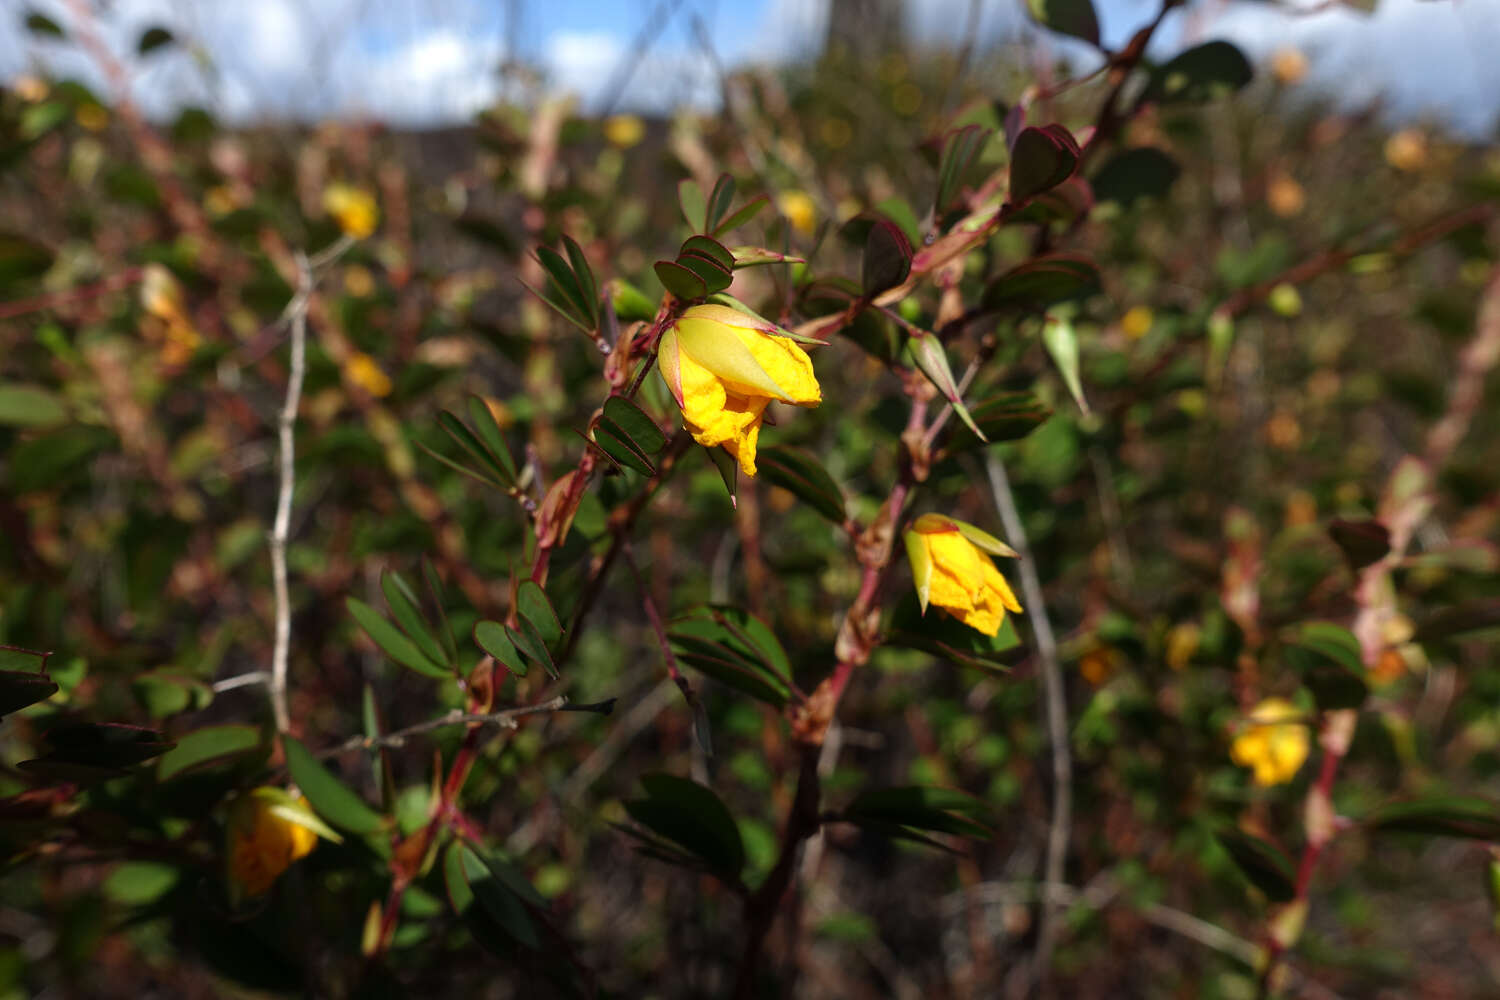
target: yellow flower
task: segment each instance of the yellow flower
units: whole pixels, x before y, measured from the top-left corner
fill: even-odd
[[[379,218],[378,208],[373,197],[368,191],[345,184],[335,183],[326,188],[323,195],[323,206],[346,235],[358,239],[366,238],[375,231]]]
[[[279,788],[261,787],[239,799],[232,809],[229,822],[228,855],[230,885],[234,894],[252,897],[264,895],[276,881],[294,862],[312,851],[320,835],[335,839],[334,835],[312,811],[304,796],[294,797]]]
[[[1142,305],[1137,305],[1128,310],[1121,319],[1121,327],[1124,333],[1132,340],[1138,340],[1151,330],[1154,320],[1154,313],[1149,307]]]
[[[372,397],[381,398],[392,392],[392,381],[369,355],[362,352],[355,352],[345,361],[344,374],[348,380],[361,388]]]
[[[737,459],[744,475],[754,477],[757,440],[766,407],[772,399],[805,407],[821,403],[821,392],[809,357],[793,339],[777,334],[778,326],[723,305],[700,305],[689,308],[662,336],[658,354],[659,371],[683,412],[685,426],[695,439],[706,447],[721,445]]]
[[[1426,136],[1420,129],[1411,128],[1398,131],[1389,137],[1384,147],[1385,159],[1390,165],[1398,170],[1409,172],[1420,170],[1426,165],[1428,157],[1428,148]]]
[[[1271,67],[1273,75],[1278,82],[1284,85],[1294,85],[1299,82],[1306,76],[1308,69],[1308,59],[1300,50],[1293,48],[1282,48],[1273,53]]]
[[[923,614],[930,603],[944,609],[969,627],[991,636],[998,634],[1007,610],[1020,614],[1022,609],[1008,583],[989,558],[990,554],[1015,557],[1016,553],[1002,542],[973,526],[938,514],[925,514],[915,520],[904,539]]]
[[[1289,701],[1279,698],[1268,698],[1256,705],[1233,740],[1230,751],[1232,760],[1239,766],[1254,768],[1253,780],[1257,785],[1270,786],[1291,781],[1309,755],[1310,739],[1307,727],[1301,720],[1305,713]]]
[[[603,124],[603,133],[609,143],[619,149],[628,149],[640,143],[645,136],[645,124],[639,116],[628,114],[619,114],[608,117]]]
[[[778,208],[795,230],[804,235],[809,235],[813,233],[816,221],[816,206],[812,198],[802,190],[791,190],[782,193],[778,199]]]

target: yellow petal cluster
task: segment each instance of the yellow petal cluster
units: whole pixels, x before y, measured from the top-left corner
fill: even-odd
[[[328,186],[323,193],[323,207],[346,235],[356,239],[366,238],[375,231],[379,218],[379,212],[374,198],[368,191],[345,184],[337,183]]]
[[[988,541],[988,537],[970,527],[946,518],[927,515],[915,521],[905,538],[918,590],[925,602],[940,607],[979,632],[992,636],[998,634],[1007,610],[1020,614],[1022,609],[1007,581],[995,566],[986,552],[966,535],[973,534]]]
[[[1253,768],[1253,781],[1260,786],[1270,786],[1290,781],[1306,761],[1310,747],[1310,735],[1306,724],[1301,721],[1305,713],[1289,701],[1279,698],[1268,698],[1256,705],[1231,743],[1231,758],[1238,766]]]
[[[663,338],[659,359],[662,374],[683,412],[685,426],[697,442],[707,447],[722,446],[736,459],[743,474],[753,477],[756,473],[756,450],[765,408],[773,399],[800,406],[816,406],[822,399],[810,358],[794,340],[768,332],[776,327],[723,305],[701,305],[688,308]]]
[[[273,799],[252,793],[238,802],[230,823],[229,840],[229,874],[234,887],[243,895],[253,897],[266,894],[275,882],[294,862],[312,851],[319,839],[313,830],[286,817],[285,810],[278,810]],[[295,804],[309,810],[305,798],[297,798]]]

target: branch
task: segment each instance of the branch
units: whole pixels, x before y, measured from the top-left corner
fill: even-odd
[[[1072,765],[1068,740],[1068,717],[1058,652],[1036,566],[1003,464],[993,453],[985,463],[992,494],[1009,542],[1017,551],[1026,610],[1030,617],[1037,645],[1044,691],[1054,785],[1052,809],[1047,842],[1046,883],[1062,883],[1071,827]],[[1033,968],[1033,979],[1039,982],[1046,980],[1057,929],[1056,903],[1047,898],[1043,903]]]
[[[409,737],[454,725],[467,725],[478,726],[493,725],[508,729],[518,729],[517,720],[527,716],[559,711],[592,712],[608,715],[613,709],[614,698],[604,702],[572,706],[564,695],[558,695],[544,702],[490,713],[469,713],[456,709],[434,719],[376,737],[356,736],[316,754],[318,758],[327,758],[358,750],[373,750],[403,747]]]

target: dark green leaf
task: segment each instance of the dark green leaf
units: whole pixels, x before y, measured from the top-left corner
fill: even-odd
[[[282,741],[288,769],[292,778],[318,815],[336,826],[355,834],[373,834],[385,828],[386,820],[371,808],[357,795],[331,773],[295,738],[283,734]]]
[[[1009,199],[1014,204],[1020,204],[1063,183],[1071,176],[1079,161],[1080,149],[1071,134],[1062,125],[1052,124],[1042,127],[1026,127],[1016,137],[1011,154]]]
[[[174,41],[174,35],[167,29],[161,26],[153,26],[145,31],[138,40],[137,49],[138,55],[146,55]]]
[[[348,597],[345,603],[350,614],[381,650],[393,660],[423,675],[436,678],[447,678],[452,676],[451,670],[425,656],[412,641],[370,606],[356,598]]]
[[[523,619],[519,630],[509,626],[505,627],[506,635],[517,650],[532,661],[542,666],[549,675],[555,679],[559,676],[546,645],[542,640],[535,626],[527,620]]]
[[[865,242],[862,264],[862,284],[864,295],[869,299],[886,290],[902,284],[910,273],[913,253],[911,245],[900,228],[889,220],[879,219],[871,226]]]
[[[4,670],[0,672],[0,717],[32,704],[46,700],[59,689],[57,684],[45,675],[31,672]]]
[[[597,282],[587,258],[582,249],[571,237],[564,235],[563,240],[570,265],[586,308],[586,312],[591,328],[597,328],[599,317],[599,291]]]
[[[863,792],[843,811],[843,819],[862,824],[868,819],[878,824],[890,824],[910,830],[944,833],[983,839],[993,836],[993,830],[985,821],[987,812],[982,802],[956,790],[925,786],[870,789]]]
[[[160,758],[157,767],[157,780],[168,781],[185,772],[230,762],[261,747],[261,730],[255,726],[239,724],[224,724],[195,730],[180,737],[175,747]]]
[[[1378,809],[1365,820],[1365,826],[1379,832],[1398,832],[1480,840],[1488,842],[1500,841],[1500,805],[1483,798],[1464,796],[1438,796],[1411,801],[1392,803]]]
[[[734,256],[730,250],[716,240],[702,235],[689,236],[680,249],[680,254],[686,254],[690,253],[709,258],[726,271],[732,270],[737,265]]]
[[[1458,638],[1469,633],[1500,626],[1500,599],[1486,599],[1463,604],[1438,611],[1426,619],[1418,626],[1414,638],[1419,642]]]
[[[1010,309],[1022,311],[1040,311],[1059,302],[1084,297],[1099,290],[1101,283],[1098,269],[1089,259],[1081,255],[1068,253],[1053,253],[1034,258],[995,279],[986,289],[982,301],[983,307],[991,310]]]
[[[51,749],[46,760],[114,768],[125,768],[163,754],[176,744],[163,739],[162,733],[147,728],[113,723],[63,723],[54,726],[45,733],[46,740]]]
[[[57,38],[64,38],[64,31],[54,20],[34,10],[28,10],[24,20],[25,27],[34,34],[45,35]]]
[[[473,632],[474,641],[487,653],[506,667],[509,671],[517,676],[525,676],[528,669],[510,638],[505,625],[496,621],[481,620],[474,625]]]
[[[1247,85],[1253,77],[1252,67],[1238,47],[1226,41],[1212,41],[1183,52],[1155,71],[1147,89],[1146,99],[1163,103],[1201,103],[1231,94]]]
[[[705,233],[717,230],[721,219],[728,213],[735,193],[736,184],[732,176],[724,172],[718,178],[707,202],[704,227],[699,231]]]
[[[1182,171],[1175,160],[1163,151],[1152,147],[1139,147],[1120,152],[1107,161],[1094,177],[1091,183],[1096,200],[1100,202],[1113,202],[1128,208],[1140,199],[1165,197]]]
[[[627,801],[624,805],[631,818],[654,833],[679,845],[705,861],[713,871],[731,879],[737,878],[744,865],[744,849],[737,825],[726,807],[713,791],[692,781],[657,772],[642,777],[642,784],[647,794],[647,799]]]
[[[703,278],[683,265],[674,261],[657,261],[654,266],[654,270],[663,287],[679,299],[688,300],[703,298],[708,294],[708,288]]]
[[[962,667],[979,670],[992,674],[1004,674],[1024,652],[1014,626],[1014,616],[1007,615],[996,635],[991,637],[969,627],[939,608],[931,607],[923,617],[915,591],[908,591],[902,595],[892,613],[885,643],[893,646],[921,650],[950,661]]]
[[[504,482],[513,483],[517,480],[517,468],[503,433],[486,401],[477,395],[470,395],[467,410],[475,435],[483,445],[486,452],[492,460],[491,464],[499,468],[504,474]]]
[[[438,636],[443,648],[445,662],[455,665],[458,661],[457,646],[447,616],[442,582],[430,560],[425,555],[422,560],[422,571],[431,598],[438,612]]]
[[[1098,21],[1091,0],[1027,0],[1028,9],[1032,17],[1041,24],[1053,30],[1085,41],[1098,47],[1100,40]]]
[[[537,258],[547,273],[552,286],[561,294],[570,307],[569,312],[578,319],[581,324],[588,325],[594,314],[579,279],[563,256],[549,247],[542,246],[537,248]]]
[[[534,949],[540,946],[536,930],[522,901],[506,882],[496,875],[483,857],[467,845],[456,843],[449,847],[449,853],[458,850],[460,857],[460,873],[468,888],[471,899],[475,899],[490,919],[524,946]],[[446,881],[450,868],[450,863],[445,856],[444,870]],[[454,894],[450,888],[450,900]]]
[[[1359,642],[1347,629],[1334,624],[1321,622],[1305,624],[1285,649],[1286,662],[1302,675],[1304,682],[1313,693],[1319,707],[1323,709],[1356,708],[1363,704],[1368,690]]]
[[[988,441],[983,441],[974,435],[957,432],[950,449],[955,452],[994,443],[1021,439],[1049,419],[1053,411],[1034,394],[1026,391],[997,393],[972,406],[971,415]]]
[[[976,125],[968,125],[950,132],[944,139],[942,156],[939,161],[938,187],[935,205],[940,214],[947,211],[958,195],[969,171],[993,130]]]
[[[154,718],[160,718],[188,710],[201,710],[211,702],[213,695],[212,689],[206,684],[192,676],[157,670],[137,675],[131,679],[131,691],[148,714]]]
[[[822,465],[814,458],[794,448],[783,446],[759,448],[757,459],[759,471],[765,480],[792,493],[834,524],[843,525],[847,518],[843,494]]]
[[[702,280],[708,293],[713,294],[727,289],[733,281],[732,270],[722,266],[711,258],[694,253],[683,253],[677,259],[676,264],[690,271]]]
[[[1273,902],[1289,902],[1296,894],[1292,863],[1276,846],[1233,827],[1226,827],[1215,831],[1214,835],[1247,880],[1259,889]]]
[[[514,485],[516,479],[513,467],[509,467],[509,452],[504,453],[504,460],[490,453],[481,440],[456,416],[448,411],[442,411],[437,418],[438,423],[449,436],[478,463],[481,472],[503,488]]]
[[[381,588],[391,612],[398,626],[415,645],[423,657],[435,664],[446,665],[450,670],[457,665],[448,659],[441,644],[431,633],[430,628],[421,612],[419,599],[399,574],[387,570],[381,573]]]

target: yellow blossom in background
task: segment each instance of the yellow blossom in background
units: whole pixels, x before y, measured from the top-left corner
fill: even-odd
[[[1022,610],[1009,584],[990,559],[991,554],[1015,557],[1016,553],[1003,543],[972,525],[936,514],[927,514],[917,518],[903,537],[923,614],[930,603],[936,605],[977,631],[992,636],[998,634],[1007,610],[1020,614]]]
[[[29,74],[24,74],[15,78],[11,83],[11,87],[22,100],[28,103],[37,103],[46,99],[50,92],[50,87],[45,80],[37,76]]]
[[[328,186],[323,193],[323,207],[346,235],[356,239],[366,238],[375,231],[379,218],[379,212],[374,198],[368,191],[345,184],[337,183]]]
[[[1390,165],[1398,170],[1409,172],[1420,170],[1427,163],[1428,149],[1426,135],[1419,129],[1403,129],[1391,135],[1384,146],[1385,159]]]
[[[1173,625],[1167,633],[1165,657],[1167,664],[1172,670],[1180,672],[1186,668],[1200,647],[1202,636],[1201,627],[1192,621]]]
[[[780,211],[796,231],[804,235],[811,235],[815,230],[817,212],[815,202],[808,194],[800,190],[790,190],[781,193],[776,200]]]
[[[1124,660],[1122,654],[1114,648],[1104,645],[1095,645],[1080,657],[1078,668],[1081,676],[1093,687],[1098,688],[1104,684],[1120,670]]]
[[[1154,322],[1154,313],[1149,307],[1142,305],[1137,305],[1128,310],[1121,319],[1121,330],[1132,340],[1138,340],[1149,332]]]
[[[697,442],[707,447],[722,446],[736,458],[743,474],[754,477],[757,440],[767,404],[774,400],[801,406],[814,406],[821,402],[821,392],[809,356],[793,339],[775,334],[775,325],[723,305],[699,305],[688,309],[662,337],[658,355],[660,373],[682,410],[686,427]]]
[[[628,114],[617,114],[607,118],[603,125],[603,132],[607,142],[619,149],[628,149],[640,143],[645,135],[645,124],[639,116]]]
[[[372,397],[380,398],[390,394],[393,387],[392,381],[369,355],[362,352],[353,352],[344,364],[344,373],[348,380],[361,388]]]
[[[369,269],[361,265],[353,264],[346,268],[343,275],[343,283],[345,292],[355,298],[367,298],[375,292],[375,279]]]
[[[231,890],[235,895],[253,897],[264,895],[293,863],[313,850],[320,834],[331,837],[332,833],[312,812],[304,796],[294,797],[279,788],[262,787],[237,800],[231,811],[228,834],[228,868]]]
[[[79,125],[89,131],[95,132],[102,131],[109,123],[109,112],[101,105],[94,102],[86,102],[79,105],[75,112],[75,118]]]
[[[218,185],[206,191],[204,197],[204,208],[210,214],[216,217],[221,217],[229,214],[235,210],[237,206],[232,190],[226,185]]]
[[[1310,747],[1310,737],[1307,725],[1302,720],[1305,713],[1289,701],[1279,698],[1268,698],[1256,705],[1233,740],[1230,751],[1231,759],[1239,766],[1253,768],[1253,781],[1260,786],[1270,786],[1290,781],[1306,761]]]
[[[1308,70],[1308,61],[1303,52],[1294,48],[1281,48],[1272,55],[1271,66],[1273,77],[1282,85],[1294,85],[1304,78]]]

